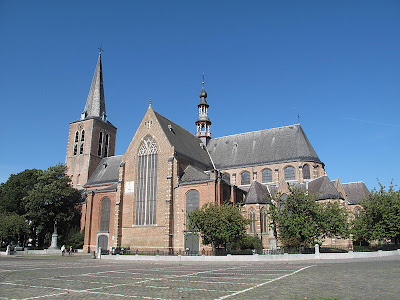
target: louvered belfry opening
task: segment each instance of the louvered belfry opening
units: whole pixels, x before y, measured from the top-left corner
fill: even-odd
[[[146,137],[139,148],[138,159],[137,195],[136,202],[136,225],[151,225],[156,224],[156,203],[157,181],[157,155],[158,151],[156,142],[150,137]]]

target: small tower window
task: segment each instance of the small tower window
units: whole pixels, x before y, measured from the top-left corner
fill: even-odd
[[[284,169],[284,174],[286,182],[287,181],[291,180],[295,180],[295,171],[294,167],[289,166]]]
[[[264,183],[268,183],[273,181],[272,178],[272,170],[270,169],[264,169],[262,172],[262,182]]]
[[[303,179],[311,179],[310,170],[310,168],[308,164],[305,164],[302,169],[303,175]]]
[[[73,155],[77,155],[77,146],[75,143]]]
[[[81,135],[81,141],[83,142],[85,139],[85,130],[82,130]]]
[[[109,136],[107,133],[105,136],[104,154],[105,155],[103,156],[108,157],[109,140]]]
[[[98,156],[100,156],[101,158],[102,152],[103,138],[103,134],[101,131],[99,134],[98,149],[98,154],[97,152]]]
[[[80,146],[80,154],[83,154],[84,146],[83,142]]]
[[[79,140],[79,133],[80,132],[76,131],[75,138],[75,142],[78,142]]]
[[[241,173],[241,185],[245,185],[250,184],[250,173],[251,172],[245,171]]]

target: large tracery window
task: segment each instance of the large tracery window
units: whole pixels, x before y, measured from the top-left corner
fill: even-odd
[[[156,203],[157,181],[157,145],[151,137],[147,137],[142,143],[139,148],[138,159],[137,195],[136,204],[136,225],[149,225],[156,224]]]

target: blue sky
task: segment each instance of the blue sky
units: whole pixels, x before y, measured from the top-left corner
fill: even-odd
[[[205,72],[213,137],[295,124],[299,113],[302,126],[321,160],[325,163],[328,176],[332,179],[341,178],[342,182],[364,181],[370,189],[377,186],[377,178],[387,186],[392,179],[399,185],[400,121],[399,117],[400,99],[400,5],[399,1],[175,1],[36,1],[0,0],[0,89],[1,113],[0,182],[6,181],[9,175],[31,168],[45,169],[52,165],[64,162],[69,123],[79,118],[85,104],[97,58],[99,44],[104,48],[103,59],[104,83],[108,118],[118,129],[116,154],[124,153],[152,97],[153,109],[194,133],[201,83],[201,73]]]

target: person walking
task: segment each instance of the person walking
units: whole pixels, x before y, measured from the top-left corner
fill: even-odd
[[[64,256],[66,250],[65,245],[62,245],[61,250],[62,256]]]

